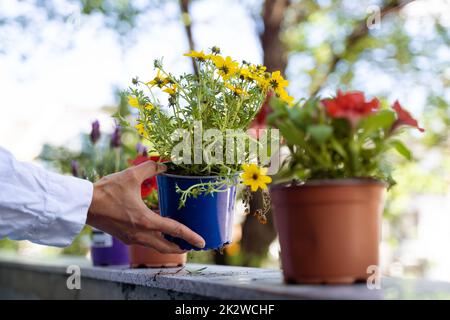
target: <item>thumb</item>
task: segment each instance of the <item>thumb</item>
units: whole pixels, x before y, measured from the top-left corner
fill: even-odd
[[[129,168],[129,170],[133,170],[137,177],[138,176],[141,181],[142,182],[147,179],[152,177],[167,170],[167,168],[164,164],[160,163],[157,163],[153,161],[147,161],[134,167]]]

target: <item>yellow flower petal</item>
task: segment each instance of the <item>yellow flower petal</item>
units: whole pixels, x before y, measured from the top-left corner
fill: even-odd
[[[264,175],[260,177],[261,181],[266,184],[270,183],[272,182],[272,178],[268,176],[267,176]]]
[[[146,133],[144,125],[141,123],[139,123],[135,125],[135,127],[137,130],[139,134],[140,135],[146,137],[147,135],[147,133]]]
[[[258,182],[253,182],[250,184],[251,190],[252,192],[256,192],[257,191],[259,186]]]
[[[289,95],[283,88],[278,94],[279,98],[283,101],[287,103],[290,107],[291,106],[293,105],[294,97],[290,96]]]
[[[169,95],[173,95],[175,94],[177,89],[177,86],[178,85],[174,84],[172,85],[169,87],[168,87],[162,91],[168,93]]]
[[[267,190],[267,186],[264,182],[260,181],[258,184],[261,189],[263,190]]]
[[[194,58],[200,61],[204,61],[211,58],[211,55],[208,55],[203,52],[203,50],[199,52],[197,51],[192,50],[188,53],[187,53],[183,55],[189,57]]]
[[[139,101],[136,97],[130,96],[129,95],[128,100],[129,105],[136,108],[139,107]]]

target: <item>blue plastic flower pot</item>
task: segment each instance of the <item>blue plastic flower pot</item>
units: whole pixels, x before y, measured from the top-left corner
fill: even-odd
[[[201,250],[218,249],[231,242],[236,193],[236,187],[233,186],[222,192],[217,192],[206,195],[199,195],[197,198],[189,197],[186,202],[185,206],[179,209],[179,200],[181,195],[176,192],[176,184],[183,190],[184,190],[196,184],[205,182],[216,181],[218,177],[207,177],[181,176],[164,173],[157,176],[159,204],[160,212],[162,216],[171,218],[185,225],[203,237],[206,243],[205,247],[201,249],[193,246],[184,240],[169,235],[165,235],[166,239],[175,243],[185,250]]]

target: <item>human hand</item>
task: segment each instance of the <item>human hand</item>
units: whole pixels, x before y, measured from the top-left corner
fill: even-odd
[[[162,217],[149,209],[141,199],[141,185],[144,180],[165,171],[167,166],[148,161],[136,166],[104,177],[94,184],[94,192],[86,223],[91,226],[106,232],[118,238],[127,244],[137,244],[153,248],[162,253],[181,253],[185,252],[175,244],[163,238],[161,232],[183,239],[195,246],[202,248],[206,245],[204,239],[184,225],[172,219]]]

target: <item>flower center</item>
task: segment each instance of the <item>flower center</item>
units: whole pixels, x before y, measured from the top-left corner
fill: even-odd
[[[271,80],[270,83],[273,89],[277,89],[278,88],[278,84],[277,80]]]
[[[252,177],[253,180],[258,180],[259,176],[257,173],[254,173]]]
[[[224,74],[228,74],[229,72],[229,68],[228,67],[224,65],[224,67],[223,65],[220,69]]]

